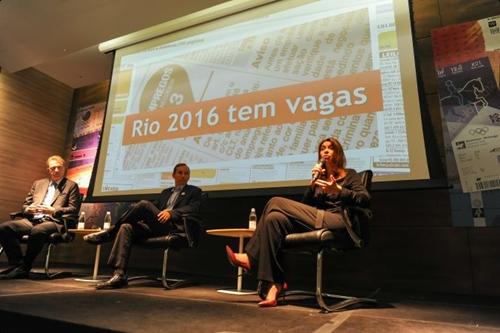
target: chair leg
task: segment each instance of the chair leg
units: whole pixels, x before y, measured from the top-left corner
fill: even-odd
[[[47,278],[51,279],[62,275],[69,276],[73,274],[70,272],[63,272],[63,271],[51,273],[49,268],[50,264],[50,259],[52,251],[52,248],[55,247],[55,244],[51,243],[47,245],[47,252],[45,257],[44,272],[47,277]],[[0,256],[4,251],[3,247],[0,246]],[[44,273],[38,272],[31,272],[34,274],[42,274]]]
[[[52,249],[57,245],[50,242],[47,246],[47,252],[45,257],[44,272],[45,273],[37,272],[32,272],[32,274],[44,274],[48,279],[52,279],[58,277],[65,277],[70,276],[73,274],[70,272],[61,271],[55,272],[50,272],[50,260],[52,252]]]
[[[317,253],[316,272],[316,287],[315,292],[299,290],[286,291],[286,296],[299,295],[315,296],[322,313],[334,312],[343,310],[355,304],[362,303],[369,304],[375,307],[378,303],[377,300],[371,298],[380,290],[378,289],[365,298],[361,298],[350,296],[339,295],[327,293],[323,291],[323,255],[325,250],[323,249]],[[341,299],[341,301],[328,305],[324,298]]]
[[[324,251],[323,249],[317,253],[317,261],[316,284],[316,298],[319,305],[324,313],[340,311],[346,308],[355,304],[362,303],[368,304],[374,306],[378,304],[377,300],[371,298],[377,293],[378,293],[379,289],[372,293],[367,297],[361,298],[350,296],[331,294],[323,292],[323,283],[322,279],[323,275],[322,271],[323,269],[323,255]],[[331,305],[327,305],[324,298],[328,298],[343,299],[343,301],[340,301]]]
[[[137,276],[129,277],[128,279],[129,283],[131,281],[142,279],[161,281],[161,282],[165,289],[171,290],[179,287],[189,283],[189,280],[179,279],[167,279],[167,272],[168,256],[169,248],[165,248],[164,252],[162,270],[161,277],[141,276]]]
[[[51,278],[51,274],[49,268],[50,261],[51,251],[54,246],[54,244],[48,244],[47,249],[47,251],[45,259],[45,265],[44,267],[45,273],[47,276],[47,277]]]
[[[161,280],[163,285],[165,289],[169,289],[170,290],[179,287],[188,283],[188,281],[187,280],[175,279],[167,279],[166,275],[167,271],[168,255],[169,248],[166,248],[164,252],[163,264],[162,269],[162,275]]]
[[[52,251],[52,250],[55,246],[55,244],[50,243],[47,247],[47,251],[45,259],[45,264],[44,268],[45,274],[49,279],[51,279],[63,273],[64,272],[59,272],[51,273],[50,270],[49,265],[50,267],[50,259]]]

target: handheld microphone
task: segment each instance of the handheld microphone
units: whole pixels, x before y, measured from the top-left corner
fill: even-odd
[[[327,168],[326,167],[326,162],[324,158],[323,158],[314,166],[323,169]],[[313,172],[312,179],[313,181],[317,181],[315,180],[319,179],[323,172]]]

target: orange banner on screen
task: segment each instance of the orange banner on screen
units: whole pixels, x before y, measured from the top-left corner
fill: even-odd
[[[136,144],[192,136],[288,123],[292,123],[364,113],[382,111],[383,107],[380,75],[380,71],[370,71],[351,75],[298,84],[240,95],[187,104],[159,109],[151,112],[143,112],[126,117],[123,140],[123,145]]]

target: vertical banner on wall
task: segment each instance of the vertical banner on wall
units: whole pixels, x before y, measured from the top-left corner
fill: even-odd
[[[497,16],[436,29],[432,30],[432,43],[440,104],[443,118],[448,177],[454,188],[451,192],[452,212],[454,225],[463,226],[483,226],[500,224],[498,196],[500,196],[500,149],[500,16]]]
[[[500,189],[500,93],[499,88],[500,28],[500,16],[469,22],[432,30],[432,41],[438,85],[438,90],[441,108],[448,132],[463,192],[469,192]]]
[[[68,164],[67,177],[78,183],[81,192],[86,195],[90,180],[99,142],[100,134],[103,122],[106,103],[99,103],[82,107],[78,110],[76,118],[72,142],[70,158]]]

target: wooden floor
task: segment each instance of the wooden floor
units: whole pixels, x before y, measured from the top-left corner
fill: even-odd
[[[51,332],[242,332],[316,332],[320,333],[373,332],[390,333],[399,332],[500,332],[500,299],[483,298],[479,299],[453,295],[419,296],[387,294],[381,291],[378,296],[380,303],[378,308],[360,308],[336,313],[322,314],[312,299],[293,296],[276,308],[257,308],[257,295],[238,296],[219,293],[217,289],[223,288],[225,281],[209,281],[199,276],[197,284],[174,290],[164,290],[158,282],[143,280],[134,281],[127,288],[109,291],[95,290],[92,283],[75,281],[74,277],[51,280],[34,277],[28,280],[0,280],[0,332],[25,332],[30,327],[46,327]]]

